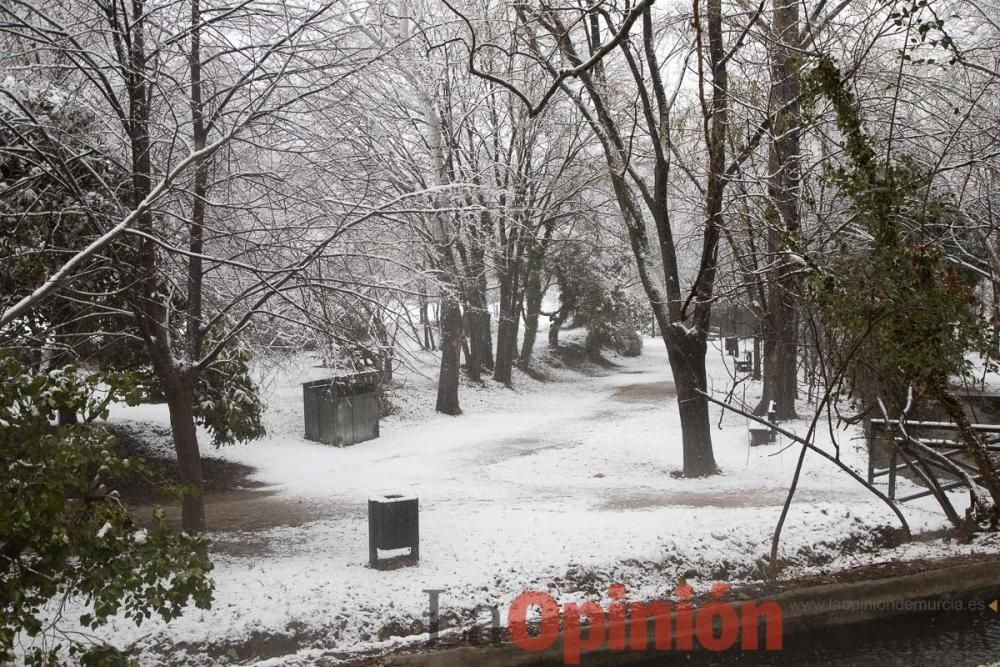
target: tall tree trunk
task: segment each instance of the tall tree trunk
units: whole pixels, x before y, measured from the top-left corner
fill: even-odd
[[[683,472],[685,477],[702,477],[716,474],[718,470],[713,453],[708,402],[698,391],[706,391],[707,385],[706,367],[707,341],[705,336],[676,325],[670,325],[665,328],[664,338],[668,353],[668,357],[677,393],[677,401],[682,433],[683,461]]]
[[[698,477],[716,474],[718,470],[714,459],[707,399],[699,393],[707,390],[706,354],[720,233],[723,223],[723,197],[725,185],[725,159],[728,111],[728,79],[724,51],[721,0],[707,0],[707,22],[709,63],[712,71],[711,83],[712,95],[710,103],[704,100],[706,142],[709,160],[706,193],[706,217],[700,266],[692,290],[693,312],[691,326],[683,326],[685,311],[683,307],[672,323],[661,322],[676,389],[682,430],[684,469],[685,477]],[[702,43],[699,26],[698,43]]]
[[[541,267],[540,262],[529,267],[526,279],[524,294],[524,317],[525,323],[524,332],[519,360],[519,365],[522,370],[527,370],[530,366],[537,334],[543,294],[542,293]]]
[[[463,319],[458,299],[454,292],[446,287],[442,292],[440,314],[441,338],[441,363],[439,375],[436,411],[451,415],[458,415],[462,413],[459,402],[459,380],[461,360]]]
[[[477,380],[483,370],[492,371],[494,367],[493,350],[490,324],[491,320],[488,299],[488,286],[485,245],[492,233],[493,224],[492,217],[487,210],[479,216],[479,227],[472,226],[469,235],[469,263],[467,279],[469,284],[469,298],[470,308],[467,314],[467,328],[466,335],[470,342],[470,347],[475,347],[479,368]]]
[[[492,333],[492,317],[488,301],[488,299],[485,299],[479,325],[479,334],[481,342],[481,362],[484,370],[492,372],[495,367],[494,351]],[[487,294],[486,289],[486,279],[485,274],[481,279],[483,283],[482,292],[485,298]]]
[[[422,331],[423,335],[422,342],[422,349],[429,351],[433,351],[437,348],[433,333],[429,312],[429,300],[426,288],[426,284],[424,284],[419,295],[419,322],[422,326]]]
[[[396,324],[395,332],[391,337],[382,313],[378,308],[368,309],[373,337],[378,346],[378,351],[375,356],[375,365],[379,373],[379,388],[384,387],[393,381],[393,369],[395,341],[398,334],[399,323]]]
[[[567,280],[561,269],[557,267],[556,272],[556,278],[557,284],[560,290],[560,308],[551,316],[548,338],[549,347],[554,349],[559,347],[559,335],[562,327],[576,307],[576,293],[570,288]]]
[[[687,312],[687,302],[682,297],[668,198],[669,161],[665,149],[669,147],[671,102],[662,81],[651,8],[642,13],[644,72],[634,60],[629,60],[629,69],[637,85],[646,87],[651,81],[652,94],[641,99],[647,132],[653,137],[652,188],[646,187],[642,198],[655,224],[665,290],[656,284],[650,265],[651,247],[641,206],[627,179],[640,180],[627,169],[631,149],[605,99],[607,82],[601,60],[579,77],[593,108],[584,110],[602,143],[609,176],[635,259],[640,281],[656,317],[668,355],[678,394],[678,406],[683,432],[684,475],[702,476],[716,473],[707,400],[697,392],[706,388],[705,353],[717,263],[725,173],[727,87],[720,0],[708,0],[708,30],[712,79],[707,87],[713,91],[711,104],[703,97],[706,142],[710,154],[706,207],[706,219],[700,265],[690,300],[694,305],[694,314]],[[542,14],[569,65],[580,66],[584,61],[577,52],[573,40],[564,38],[570,31],[556,11],[542,9]],[[592,56],[602,43],[599,17],[595,12],[591,17],[588,36]],[[700,17],[696,20],[699,76],[701,72],[703,47]],[[695,15],[699,15],[700,0],[694,0]],[[549,72],[557,77],[555,67]]]
[[[559,334],[569,315],[569,309],[563,306],[554,314],[550,322],[548,334],[548,339],[549,347],[554,349],[559,347]]]
[[[800,124],[798,69],[797,64],[799,57],[797,47],[799,29],[798,0],[775,0],[772,19],[773,40],[771,50],[771,106],[775,113],[768,163],[768,192],[776,215],[769,216],[768,247],[769,262],[773,267],[768,278],[767,312],[763,326],[764,340],[763,394],[755,412],[764,415],[773,399],[777,418],[783,420],[796,418],[798,329],[796,265],[785,259],[788,241],[797,237],[800,226],[799,204]]]
[[[201,465],[193,407],[194,376],[187,378],[177,368],[170,342],[171,330],[169,312],[160,289],[160,276],[155,242],[145,237],[139,240],[138,257],[138,284],[140,293],[134,303],[138,324],[156,375],[167,398],[172,433],[180,471],[180,481],[192,491],[182,500],[182,526],[185,531],[194,534],[206,530]],[[128,97],[130,108],[129,131],[130,139],[133,205],[137,207],[151,193],[152,180],[151,143],[149,133],[150,113],[147,80],[147,58],[144,39],[145,3],[141,0],[132,0],[133,25],[129,47]],[[147,208],[137,219],[137,227],[151,237],[155,233],[152,212]]]
[[[495,381],[501,382],[508,386],[512,385],[512,372],[517,349],[517,339],[520,315],[520,303],[519,272],[515,264],[506,268],[500,275],[500,297],[496,357],[493,377]]]
[[[192,198],[191,223],[189,227],[189,244],[187,300],[188,318],[186,332],[190,362],[195,363],[200,359],[203,336],[202,304],[203,300],[203,265],[202,258],[204,247],[203,235],[208,191],[208,161],[202,157],[195,162]],[[200,0],[191,0],[191,40],[189,63],[191,80],[190,97],[193,148],[196,152],[205,149],[208,132],[205,123],[202,96],[202,71],[200,57],[200,29],[201,25]]]
[[[203,331],[202,303],[203,299],[203,232],[205,220],[208,183],[208,163],[203,157],[195,163],[189,243],[187,302],[186,350],[191,368],[180,373],[174,368],[168,382],[164,384],[182,484],[190,489],[182,500],[182,524],[186,532],[203,532],[206,527],[202,470],[193,405],[198,376],[194,366],[200,359],[202,351]],[[191,39],[189,62],[191,79],[190,104],[192,119],[193,147],[195,151],[203,150],[207,142],[207,131],[203,114],[200,48],[200,32],[201,20],[199,0],[191,0]],[[171,358],[159,360],[162,365],[177,363]],[[164,327],[171,327],[168,320]]]
[[[439,374],[436,410],[449,415],[461,414],[458,391],[461,366],[463,331],[463,318],[458,290],[461,277],[454,251],[456,233],[448,215],[441,210],[431,214],[429,221],[435,246],[435,257],[441,278],[440,308],[437,315],[440,328],[442,357]],[[450,181],[445,158],[445,136],[434,93],[424,90],[420,81],[415,81],[426,126],[425,135],[430,154],[433,184],[440,187],[447,185]],[[435,196],[431,203],[440,204]]]
[[[393,348],[390,347],[384,355],[383,360],[380,386],[384,386],[390,384],[393,380],[394,366],[394,357]]]
[[[762,337],[756,332],[753,337],[753,367],[752,376],[753,380],[758,381],[762,380]]]
[[[547,221],[544,225],[544,236],[540,239],[535,239],[531,242],[528,253],[524,281],[524,308],[525,329],[519,361],[520,367],[525,370],[529,368],[537,335],[543,292],[542,280],[544,259],[553,233],[554,223]]]
[[[463,349],[466,361],[465,365],[466,373],[470,380],[477,382],[481,382],[481,339],[477,336],[479,315],[474,309],[471,304],[472,295],[467,292],[463,304],[464,314],[463,331]]]
[[[488,299],[488,283],[485,262],[481,256],[480,261],[480,269],[476,281],[476,306],[477,310],[476,327],[469,335],[478,338],[479,348],[479,359],[482,369],[487,371],[492,372],[495,366],[491,324],[491,314]]]
[[[470,250],[470,263],[466,269],[465,312],[465,337],[468,349],[466,360],[466,373],[473,381],[481,381],[482,369],[487,368],[486,358],[489,357],[489,368],[492,368],[492,349],[487,347],[491,342],[489,334],[489,314],[486,291],[485,270],[484,263],[475,256],[477,252],[474,248]],[[485,328],[486,334],[482,334]]]
[[[180,484],[186,487],[186,492],[182,499],[182,526],[185,531],[192,534],[204,532],[206,528],[203,475],[193,407],[194,400],[193,381],[187,378],[176,376],[163,384],[178,463]]]

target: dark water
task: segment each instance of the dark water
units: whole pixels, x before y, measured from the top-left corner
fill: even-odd
[[[763,665],[781,667],[859,666],[892,667],[933,667],[939,665],[950,667],[976,666],[1000,662],[1000,614],[987,609],[981,612],[942,612],[909,614],[885,620],[802,634],[787,639],[781,652],[728,653],[712,654],[706,652],[684,653],[667,652],[632,663],[645,666],[662,665],[722,666],[731,665]],[[599,660],[588,664],[599,665]]]

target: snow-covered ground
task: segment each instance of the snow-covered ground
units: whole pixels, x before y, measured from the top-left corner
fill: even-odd
[[[268,387],[268,437],[251,444],[205,453],[257,467],[256,477],[276,491],[275,502],[302,504],[311,520],[300,526],[212,534],[223,548],[214,553],[215,604],[210,611],[190,610],[172,624],[116,622],[98,634],[115,644],[138,651],[143,664],[167,661],[205,664],[245,657],[246,646],[280,646],[270,664],[309,664],[421,640],[419,635],[395,638],[425,628],[429,589],[441,589],[441,614],[461,614],[480,604],[506,606],[515,595],[529,589],[547,590],[559,600],[599,599],[611,582],[624,583],[632,599],[668,597],[682,576],[697,589],[713,582],[757,579],[800,449],[787,441],[750,449],[746,420],[712,407],[715,455],[723,474],[705,479],[682,479],[670,474],[681,469],[681,435],[665,352],[661,341],[647,338],[640,359],[615,359],[616,367],[595,374],[553,369],[548,383],[517,375],[515,391],[494,384],[462,386],[463,416],[449,417],[433,413],[433,354],[417,356],[395,396],[401,412],[382,421],[379,439],[340,449],[303,440],[300,382],[328,374],[303,355],[287,361]],[[845,567],[881,556],[862,553],[875,546],[879,532],[898,525],[891,511],[837,468],[817,455],[807,455],[805,471],[783,532],[782,557],[794,564]],[[367,497],[390,492],[417,495],[420,503],[420,566],[387,571],[368,569]],[[932,531],[948,525],[930,498],[904,507],[913,531]],[[859,431],[837,432],[841,458],[863,474],[867,461]],[[168,422],[163,405],[114,409],[110,420]],[[730,387],[729,359],[717,351],[709,355],[714,389],[723,396]],[[926,557],[946,550],[934,541],[893,550],[891,558]],[[992,543],[960,547],[947,545],[948,554],[999,548]],[[744,384],[737,393],[750,401],[758,387]],[[829,431],[823,427],[817,442],[832,450]],[[788,424],[790,430],[805,433],[806,421]],[[849,543],[854,555],[841,555]]]

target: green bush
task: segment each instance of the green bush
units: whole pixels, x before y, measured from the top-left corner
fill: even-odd
[[[118,613],[138,624],[156,614],[167,621],[180,615],[189,602],[206,609],[211,603],[212,583],[208,575],[211,566],[195,554],[205,539],[172,532],[158,510],[152,530],[137,529],[115,492],[107,490],[114,480],[142,468],[141,462],[118,457],[113,436],[94,422],[106,417],[109,404],[116,399],[137,400],[133,378],[122,374],[87,374],[71,367],[38,374],[11,358],[0,358],[0,517],[0,662],[12,660],[15,637],[19,632],[34,642],[24,659],[31,664],[52,664],[63,647],[54,644],[61,621],[96,629]],[[89,652],[88,664],[102,664],[110,649],[71,645],[64,647],[72,655]],[[85,610],[74,622],[62,619],[63,601],[82,600]],[[57,425],[60,414],[74,414],[76,423]]]

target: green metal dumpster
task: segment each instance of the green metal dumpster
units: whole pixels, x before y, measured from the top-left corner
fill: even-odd
[[[338,446],[346,446],[379,437],[379,415],[377,395],[378,372],[364,372],[303,383],[305,437],[310,440]]]

